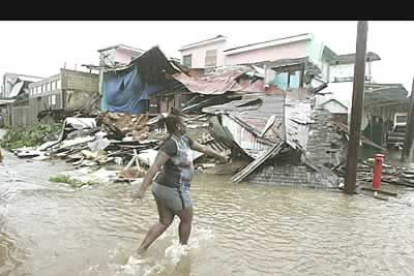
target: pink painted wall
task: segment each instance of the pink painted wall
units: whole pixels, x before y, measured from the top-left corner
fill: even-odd
[[[231,55],[225,55],[224,61],[224,65],[233,65],[247,63],[251,63],[265,61],[272,61],[282,59],[300,58],[308,56],[308,47],[309,41],[300,41],[287,44],[274,46],[269,47],[265,48],[238,53]]]
[[[191,67],[194,68],[205,68],[205,63],[206,51],[208,50],[212,50],[216,49],[217,51],[217,57],[216,66],[222,66],[224,63],[224,56],[223,52],[225,48],[226,42],[224,41],[220,41],[222,42],[218,42],[200,46],[181,51],[181,56],[182,58],[187,55],[192,54],[192,62]]]

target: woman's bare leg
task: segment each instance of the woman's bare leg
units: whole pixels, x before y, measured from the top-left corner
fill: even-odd
[[[180,219],[179,230],[179,236],[180,244],[185,245],[188,243],[189,237],[191,233],[192,224],[193,212],[193,208],[190,206],[181,211],[178,215]]]
[[[141,253],[147,250],[154,241],[170,226],[174,218],[174,216],[173,212],[168,209],[163,201],[161,200],[156,199],[157,208],[159,216],[159,221],[152,226],[149,230],[141,244],[138,250],[138,253]]]

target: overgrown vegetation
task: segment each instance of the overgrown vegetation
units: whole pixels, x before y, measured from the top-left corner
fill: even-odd
[[[15,129],[9,128],[7,132],[4,136],[0,141],[0,146],[6,149],[11,150],[23,147],[33,147],[38,146],[48,141],[58,140],[62,128],[62,124],[38,124],[32,127],[24,127]]]
[[[94,185],[98,183],[87,181],[89,182],[83,182],[73,179],[66,175],[56,175],[58,176],[53,176],[49,178],[50,183],[51,182],[60,183],[64,183],[69,185],[74,188],[79,188],[83,186],[90,185]]]

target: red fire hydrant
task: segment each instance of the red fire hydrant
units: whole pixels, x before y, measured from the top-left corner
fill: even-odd
[[[373,189],[379,189],[381,185],[381,176],[382,168],[384,161],[384,155],[382,154],[376,154],[375,157],[374,173],[372,187],[373,185]]]

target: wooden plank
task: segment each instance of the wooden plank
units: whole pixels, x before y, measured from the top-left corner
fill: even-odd
[[[397,193],[390,192],[382,190],[377,190],[370,188],[362,187],[361,190],[375,192],[381,193],[387,195],[396,197],[397,195]]]
[[[274,156],[279,153],[282,148],[284,144],[284,143],[280,142],[282,143],[277,143],[273,145],[270,149],[261,156],[256,159],[241,171],[232,177],[232,181],[236,183],[240,182],[248,176],[262,164],[268,159],[273,156]]]
[[[358,21],[357,31],[356,54],[355,60],[353,92],[351,115],[350,134],[348,145],[347,161],[346,170],[345,192],[349,194],[354,194],[355,192],[357,173],[357,168],[360,146],[361,128],[363,101],[363,97],[365,73],[365,61],[367,44],[368,22],[366,21]]]

